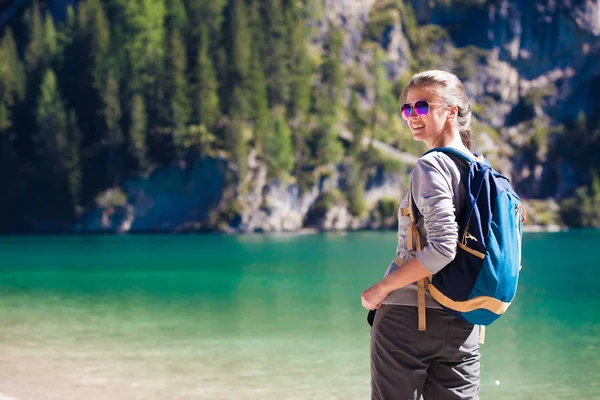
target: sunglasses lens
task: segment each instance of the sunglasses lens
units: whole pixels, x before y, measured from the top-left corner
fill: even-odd
[[[403,104],[401,107],[401,111],[402,117],[406,120],[410,117],[411,111],[411,105],[407,104]]]
[[[429,103],[426,101],[417,101],[415,104],[415,112],[420,116],[427,116],[429,112]]]

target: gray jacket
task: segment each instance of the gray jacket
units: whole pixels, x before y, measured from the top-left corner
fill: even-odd
[[[455,258],[458,236],[458,226],[456,216],[460,210],[454,206],[464,204],[466,192],[465,186],[462,182],[461,171],[454,160],[444,153],[438,152],[432,152],[420,158],[416,164],[411,177],[413,200],[419,211],[417,226],[423,245],[423,250],[417,254],[414,250],[407,250],[407,228],[410,223],[409,217],[400,216],[400,209],[398,215],[398,243],[396,251],[396,255],[407,262],[415,256],[421,264],[434,275]],[[392,292],[384,299],[383,304],[391,304],[417,306],[417,284],[415,283]],[[430,295],[426,290],[426,308],[443,308]],[[384,276],[388,275],[399,267],[393,262],[387,269]],[[400,208],[408,207],[408,193],[400,203]]]

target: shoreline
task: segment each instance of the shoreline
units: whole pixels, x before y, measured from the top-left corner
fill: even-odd
[[[323,230],[308,227],[290,231],[283,230],[281,231],[238,231],[234,229],[222,230],[224,229],[204,230],[147,230],[125,231],[127,232],[106,230],[90,231],[41,231],[19,232],[6,232],[0,233],[0,237],[17,236],[100,236],[105,235],[112,236],[123,235],[121,236],[132,235],[224,235],[228,236],[251,235],[263,235],[267,236],[271,235],[284,236],[299,236],[321,234],[344,234],[356,232],[396,232],[396,228],[382,229],[371,229],[367,228],[340,230]],[[523,232],[528,233],[551,233],[564,232],[579,228],[570,228],[570,227],[553,224],[551,225],[523,225]],[[580,228],[582,229],[600,229],[600,228]]]

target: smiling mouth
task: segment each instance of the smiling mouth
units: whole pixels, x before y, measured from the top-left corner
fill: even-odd
[[[412,129],[415,130],[419,130],[425,127],[423,126],[425,125],[422,125],[418,126],[413,126]]]

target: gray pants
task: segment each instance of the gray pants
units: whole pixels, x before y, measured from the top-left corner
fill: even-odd
[[[479,348],[479,331],[478,327],[460,320],[439,309],[427,309],[426,316],[427,331],[418,331],[418,315],[416,306],[383,305],[377,310],[371,333],[371,356],[372,400],[417,400],[422,393],[424,400],[468,399],[479,400],[480,357]]]

